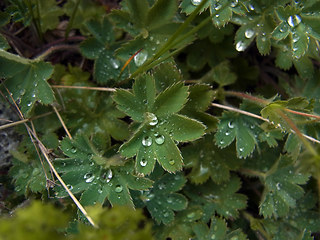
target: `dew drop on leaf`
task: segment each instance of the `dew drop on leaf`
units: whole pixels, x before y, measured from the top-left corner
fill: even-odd
[[[73,186],[69,184],[68,183],[67,188],[71,191],[73,188]]]
[[[85,181],[88,183],[90,183],[94,180],[95,176],[94,175],[90,173],[86,173],[84,176]]]
[[[169,159],[169,163],[170,165],[174,165],[175,164],[175,160],[171,159],[170,161]]]
[[[121,185],[116,185],[115,190],[115,192],[120,193],[122,192],[123,188]]]
[[[250,8],[248,9],[252,11],[255,10],[255,7],[251,4],[249,4],[248,8]]]
[[[195,6],[199,5],[200,4],[202,0],[191,0],[191,3]]]
[[[120,67],[120,63],[119,60],[115,59],[111,59],[110,61],[112,66],[114,67],[112,68],[118,69]]]
[[[19,93],[21,94],[19,95],[24,95],[26,91],[25,89],[21,89]]]
[[[242,147],[240,147],[239,150],[241,152],[243,152],[244,148]]]
[[[230,5],[232,7],[236,7],[238,3],[238,0],[233,0]]]
[[[234,124],[231,120],[228,124],[228,127],[232,129],[234,128]]]
[[[152,113],[147,112],[146,115],[147,120],[150,126],[154,126],[158,124],[158,119],[156,115]]]
[[[169,216],[169,213],[167,212],[165,212],[163,216],[165,217],[165,218]]]
[[[77,149],[73,147],[72,149],[71,147],[71,153],[76,153],[77,151]]]
[[[188,214],[187,213],[187,218],[191,218],[190,219],[195,217],[195,213],[193,212]]]
[[[212,234],[211,237],[212,240],[214,240],[216,238],[215,234]]]
[[[98,189],[98,193],[101,194],[103,192],[102,189]]]
[[[169,197],[167,200],[167,201],[170,205],[173,201],[172,198]]]
[[[142,160],[141,158],[140,164],[143,168],[144,167],[147,165],[147,160],[143,158]]]
[[[283,25],[280,29],[280,32],[283,33],[288,31],[288,25],[287,24]]]
[[[236,43],[236,50],[240,52],[240,51],[244,51],[246,48],[246,44],[242,41],[240,41]]]
[[[252,29],[247,29],[245,32],[245,37],[249,39],[253,37],[255,33]]]
[[[227,130],[225,133],[226,136],[229,136],[230,135],[230,131]]]
[[[142,145],[148,147],[152,145],[152,138],[148,136],[145,136],[142,140]]]
[[[288,17],[287,21],[290,26],[293,27],[297,26],[301,21],[301,17],[298,15],[296,15],[292,16],[292,15]]]
[[[162,145],[164,143],[165,139],[165,137],[163,135],[159,134],[155,134],[155,141],[158,145]]]
[[[106,181],[108,184],[111,180],[113,176],[113,173],[111,169],[109,169],[106,174]]]
[[[141,50],[136,56],[135,54],[134,61],[137,67],[141,66],[146,60],[148,56],[148,52],[147,51],[143,49],[144,50]]]
[[[29,107],[32,105],[32,102],[30,102],[26,105]]]
[[[218,2],[217,1],[214,5],[214,9],[217,11],[221,9],[222,5]]]

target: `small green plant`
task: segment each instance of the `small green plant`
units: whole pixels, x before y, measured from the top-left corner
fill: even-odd
[[[1,239],[18,239],[20,233],[31,239],[47,238],[96,239],[196,239],[200,240],[273,239],[319,239],[320,225],[319,203],[320,197],[320,99],[319,73],[320,5],[318,1],[290,0],[273,1],[249,0],[123,0],[115,10],[111,0],[98,4],[94,1],[76,0],[59,1],[9,0],[0,6],[4,9],[0,14],[0,88],[2,99],[18,113],[19,121],[0,126],[0,130],[12,126],[23,136],[19,147],[12,151],[13,161],[9,172],[14,190],[4,203],[7,208],[13,208],[26,199],[42,199],[55,204],[59,209],[36,201],[28,208],[16,211],[16,217],[2,218],[0,226]]]

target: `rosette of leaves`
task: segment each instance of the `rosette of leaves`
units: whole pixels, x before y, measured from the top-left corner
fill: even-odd
[[[86,23],[86,26],[93,37],[90,37],[81,43],[80,48],[82,54],[86,57],[94,60],[94,77],[96,81],[100,84],[108,84],[112,83],[116,81],[120,75],[122,62],[118,58],[114,56],[114,51],[118,48],[118,44],[115,43],[115,38],[114,27],[106,16],[100,20],[91,20]],[[127,74],[122,74],[122,80],[126,75]]]
[[[246,206],[247,197],[244,195],[236,192],[241,188],[241,182],[239,178],[235,176],[231,176],[228,182],[225,182],[221,184],[216,184],[210,181],[210,180],[203,184],[198,186],[188,185],[184,188],[184,192],[186,196],[190,198],[189,204],[202,207],[203,212],[202,221],[207,223],[210,219],[215,213],[227,219],[230,218],[237,218],[239,215],[239,210],[244,209]]]
[[[162,223],[167,225],[173,222],[175,214],[174,211],[179,211],[184,210],[187,206],[188,201],[184,195],[177,193],[185,185],[186,181],[185,177],[181,174],[171,174],[167,173],[161,176],[157,173],[150,177],[155,180],[153,186],[150,190],[137,192],[139,191],[133,192],[134,202],[137,207],[141,208],[145,206],[148,210],[152,217],[158,224]],[[159,170],[154,172],[160,172]]]
[[[265,218],[273,216],[276,218],[286,216],[291,208],[296,208],[296,201],[302,197],[304,193],[303,189],[300,185],[305,184],[308,180],[308,176],[304,174],[298,173],[293,164],[293,159],[286,155],[282,155],[265,175],[262,180],[265,187],[262,199],[260,205],[260,212]]]
[[[130,194],[129,189],[140,190],[145,190],[152,186],[152,181],[148,179],[134,176],[133,173],[133,167],[131,163],[125,163],[116,153],[116,146],[111,147],[108,151],[105,152],[100,150],[90,141],[84,135],[79,135],[73,140],[65,138],[61,143],[61,149],[68,158],[62,159],[56,159],[54,162],[56,168],[62,175],[62,177],[69,189],[75,194],[81,193],[81,203],[84,205],[91,205],[97,202],[103,204],[106,198],[109,200],[112,205],[128,205],[133,207],[132,200]],[[68,195],[62,187],[56,186],[56,197],[65,197]]]
[[[133,86],[132,91],[122,89],[118,89],[114,95],[114,99],[117,104],[118,109],[124,112],[131,117],[135,124],[136,130],[132,137],[119,148],[120,154],[128,158],[136,156],[136,162],[135,167],[137,172],[144,175],[152,172],[157,161],[167,172],[175,172],[182,169],[182,157],[179,149],[174,141],[185,142],[197,139],[204,134],[205,127],[201,122],[179,114],[178,113],[187,101],[188,93],[188,87],[184,86],[182,82],[175,83],[156,95],[155,80],[152,75],[146,74],[137,78]]]
[[[210,177],[214,183],[220,184],[229,180],[230,176],[230,171],[237,169],[241,165],[242,161],[238,159],[234,151],[229,148],[222,150],[217,147],[213,144],[213,135],[207,135],[202,139],[198,140],[187,146],[182,149],[182,155],[184,156],[185,168],[191,168],[191,172],[187,175],[191,182],[197,184],[201,184],[206,182]]]

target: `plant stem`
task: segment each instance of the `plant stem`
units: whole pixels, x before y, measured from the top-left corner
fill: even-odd
[[[59,120],[63,127],[69,138],[70,139],[72,139],[72,137],[69,131],[68,130],[68,129],[65,124],[59,112],[54,105],[53,108]]]
[[[257,177],[262,177],[264,179],[266,176],[266,174],[261,172],[250,169],[241,168],[240,170],[239,168],[240,173],[241,173],[252,176]]]
[[[74,8],[70,19],[67,26],[65,34],[65,40],[67,40],[71,29],[74,21],[75,16],[77,12],[79,4],[80,4],[80,0],[77,0]]]
[[[47,116],[53,113],[51,112],[47,112],[49,113],[45,113],[31,118],[25,119],[23,119],[19,121],[13,122],[6,124],[0,126],[0,130],[1,130],[11,127],[27,122],[33,120]]]
[[[43,60],[51,54],[55,52],[55,51],[68,50],[79,51],[79,48],[77,46],[64,44],[62,45],[53,46],[48,49],[44,52],[37,56],[35,58],[36,61],[40,61]]]
[[[116,90],[115,88],[111,88],[97,87],[81,86],[72,86],[56,85],[51,85],[51,87],[55,88],[59,88],[74,89],[91,90],[104,91],[111,92],[115,92]]]
[[[225,94],[229,96],[233,96],[241,98],[243,98],[247,99],[264,106],[270,103],[269,101],[253,96],[252,95],[240,92],[230,91],[225,91]]]

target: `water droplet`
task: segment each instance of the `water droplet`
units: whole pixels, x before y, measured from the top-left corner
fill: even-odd
[[[35,98],[37,96],[34,94],[32,94],[32,98]]]
[[[163,144],[165,140],[165,137],[163,135],[159,134],[155,134],[155,142],[159,145]]]
[[[247,29],[245,32],[245,37],[249,39],[253,37],[255,33],[252,29]]]
[[[148,56],[148,52],[144,49],[142,50],[134,57],[134,61],[137,67],[141,66],[146,60]]]
[[[227,130],[225,133],[226,136],[229,136],[230,134],[231,133]]]
[[[115,192],[120,193],[122,192],[123,188],[121,185],[116,185],[115,190]]]
[[[158,119],[155,114],[147,112],[146,115],[147,121],[148,121],[150,126],[154,126],[158,124]]]
[[[103,192],[102,189],[98,189],[98,193],[101,194]]]
[[[242,41],[240,41],[236,43],[236,50],[240,52],[240,51],[244,51],[246,48],[246,44]]]
[[[253,124],[249,127],[252,129],[256,128],[255,127],[255,125]]]
[[[32,102],[30,102],[26,105],[29,107],[32,105]]]
[[[281,185],[282,184],[278,183],[276,185],[277,190],[279,191],[281,189]]]
[[[215,17],[217,18],[221,15],[218,14],[216,14]]]
[[[142,140],[142,145],[148,147],[152,145],[152,138],[148,136],[145,136]]]
[[[143,168],[144,167],[147,165],[147,160],[143,158],[142,160],[141,158],[140,164]]]
[[[250,8],[248,9],[252,11],[255,10],[255,7],[251,4],[249,4],[248,8]]]
[[[292,40],[294,43],[298,41],[299,41],[300,38],[299,37],[297,34],[293,34],[292,36]]]
[[[239,151],[242,152],[243,152],[244,148],[243,147],[239,147]]]
[[[78,150],[74,147],[71,148],[71,153],[76,153],[77,151]]]
[[[24,95],[26,91],[25,89],[21,89],[19,93],[21,94],[19,95]]]
[[[214,240],[216,238],[215,234],[212,234],[211,237],[212,240]]]
[[[232,129],[234,128],[234,124],[231,120],[228,124],[228,127]]]
[[[160,183],[158,186],[159,189],[161,190],[165,189],[165,184],[164,183]]]
[[[85,181],[88,183],[90,183],[94,180],[95,176],[94,175],[90,173],[86,173],[84,176],[84,179],[87,179]]]
[[[173,202],[172,198],[168,198],[167,201],[169,204]]]
[[[222,140],[220,140],[219,143],[221,145],[223,145],[225,142]]]
[[[106,174],[106,181],[108,184],[111,180],[113,176],[113,173],[111,169],[108,169],[107,173]]]
[[[287,32],[288,30],[288,26],[289,25],[285,24],[279,29],[281,33]]]
[[[167,212],[165,212],[163,216],[165,217],[165,218],[169,216],[169,213]]]
[[[171,159],[169,162],[170,165],[174,165],[175,164],[175,160]]]
[[[120,67],[120,63],[118,59],[111,59],[110,61],[112,66],[116,69],[118,69]]]
[[[68,183],[67,188],[71,191],[73,188],[73,186],[69,184]]]
[[[230,5],[232,7],[236,7],[238,3],[238,0],[233,0]]]
[[[216,2],[214,5],[214,9],[217,11],[221,9],[222,5],[220,3]]]
[[[199,5],[200,4],[202,0],[191,0],[191,3],[195,6]]]
[[[299,15],[295,15],[293,16],[289,16],[287,20],[288,24],[292,27],[294,27],[298,25],[301,21],[301,17]]]

